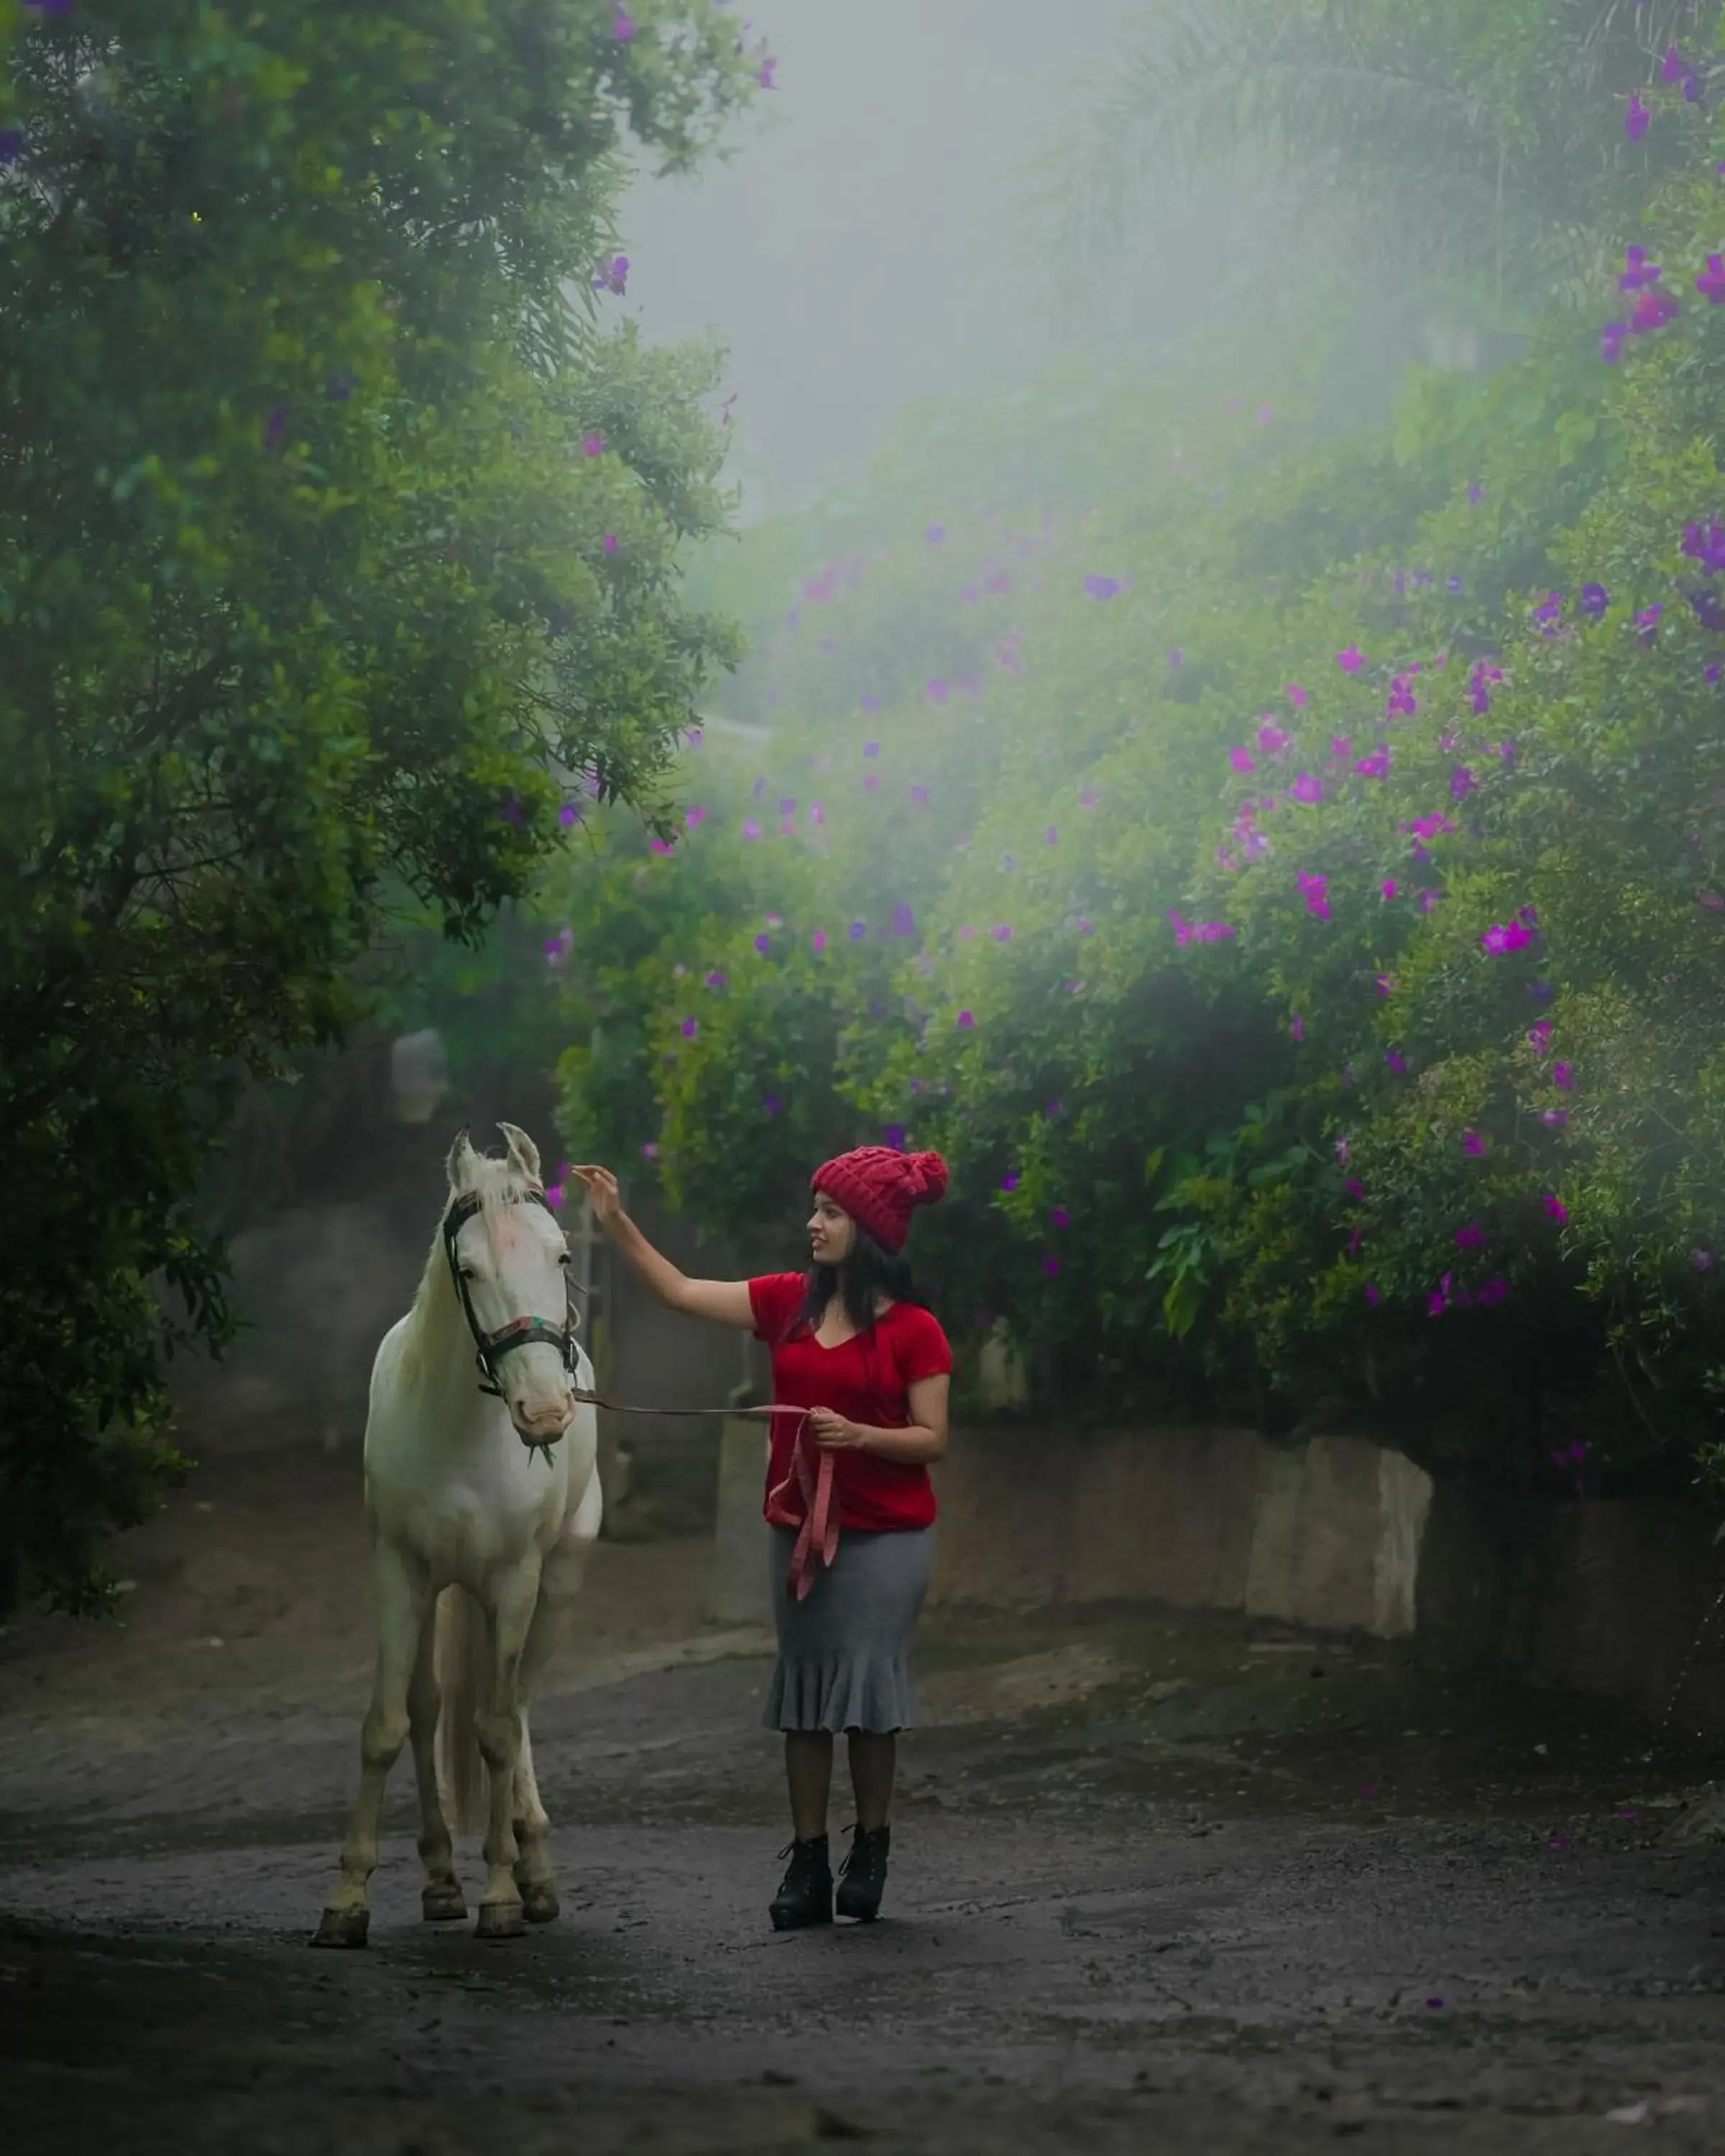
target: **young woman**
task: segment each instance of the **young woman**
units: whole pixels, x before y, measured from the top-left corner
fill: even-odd
[[[775,1413],[771,1422],[766,1501],[778,1656],[762,1721],[783,1733],[793,1836],[788,1868],[769,1912],[778,1930],[831,1922],[835,1906],[826,1825],[835,1732],[845,1731],[857,1821],[837,1894],[837,1913],[868,1922],[877,1915],[886,1881],[897,1732],[915,1722],[909,1640],[930,1577],[936,1506],[927,1467],[945,1453],[952,1351],[938,1322],[917,1299],[901,1254],[913,1209],[940,1199],[948,1178],[940,1156],[866,1147],[829,1161],[814,1175],[810,1270],[729,1282],[691,1281],[655,1250],[622,1210],[615,1178],[601,1167],[576,1167],[598,1218],[633,1268],[670,1308],[752,1332],[772,1348]]]

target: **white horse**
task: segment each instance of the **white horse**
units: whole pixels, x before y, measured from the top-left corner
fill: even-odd
[[[316,1945],[363,1947],[384,1782],[406,1739],[411,1740],[422,1818],[423,1913],[429,1922],[465,1918],[440,1780],[461,1833],[480,1824],[480,1794],[490,1782],[483,1853],[488,1868],[476,1935],[502,1939],[557,1916],[558,1905],[527,1729],[526,1704],[562,1631],[602,1521],[594,1409],[572,1395],[593,1390],[593,1368],[575,1342],[566,1274],[569,1251],[542,1192],[538,1152],[523,1132],[502,1123],[509,1152],[503,1160],[477,1153],[464,1129],[448,1156],[449,1202],[410,1312],[385,1335],[373,1366],[364,1450],[366,1507],[373,1543],[379,1634],[372,1698],[362,1729],[360,1789]]]

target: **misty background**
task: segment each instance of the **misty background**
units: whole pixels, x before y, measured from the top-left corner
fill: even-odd
[[[729,162],[682,180],[639,179],[623,209],[631,268],[625,308],[657,345],[712,334],[728,351],[735,447],[731,473],[745,488],[744,517],[793,510],[874,445],[895,411],[920,398],[980,393],[1023,380],[1095,337],[1096,310],[1069,311],[1046,226],[1029,209],[1037,159],[1082,115],[1122,38],[1147,17],[1139,0],[775,0],[760,19],[779,64],[764,119],[742,130]]]

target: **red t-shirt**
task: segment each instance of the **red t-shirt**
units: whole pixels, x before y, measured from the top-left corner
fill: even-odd
[[[942,1327],[929,1312],[910,1303],[895,1303],[871,1329],[829,1349],[819,1346],[806,1321],[792,1325],[807,1291],[803,1275],[792,1273],[753,1278],[748,1282],[757,1337],[771,1346],[774,1402],[781,1406],[829,1409],[854,1422],[875,1428],[910,1427],[908,1388],[915,1382],[952,1371],[952,1351]],[[848,1448],[834,1452],[834,1489],[840,1527],[862,1531],[909,1530],[927,1527],[937,1516],[934,1494],[927,1468]],[[773,1418],[768,1492],[786,1481],[799,1427],[796,1415]],[[799,1522],[804,1509],[801,1492],[793,1481],[779,1502]]]

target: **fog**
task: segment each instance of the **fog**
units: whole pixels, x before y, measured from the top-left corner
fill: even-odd
[[[1047,234],[1026,211],[1035,159],[1083,104],[1082,78],[1095,75],[1146,9],[1142,0],[771,0],[763,27],[778,64],[763,119],[742,123],[730,162],[686,180],[640,179],[626,205],[624,231],[632,266],[626,306],[655,343],[713,333],[730,350],[735,475],[746,486],[746,515],[791,508],[868,449],[906,402],[1023,378],[1086,334],[1082,321],[1060,318]]]

